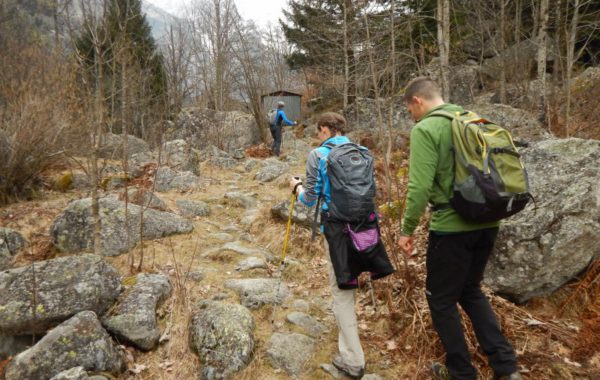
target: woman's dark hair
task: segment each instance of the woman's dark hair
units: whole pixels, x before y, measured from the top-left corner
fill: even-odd
[[[327,112],[322,114],[319,118],[317,122],[317,128],[326,127],[330,128],[333,134],[339,133],[344,136],[348,129],[346,119],[341,115],[335,112]]]

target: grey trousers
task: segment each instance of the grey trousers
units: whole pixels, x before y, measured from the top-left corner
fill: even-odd
[[[328,243],[325,238],[324,243],[326,255],[328,262],[328,268],[331,294],[333,299],[333,311],[338,328],[338,348],[342,359],[347,365],[364,367],[365,363],[364,353],[360,342],[355,305],[356,289],[344,290],[338,288],[335,274],[331,262]]]

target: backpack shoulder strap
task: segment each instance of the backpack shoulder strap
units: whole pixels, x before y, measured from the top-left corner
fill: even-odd
[[[460,113],[454,113],[447,111],[441,110],[437,110],[427,115],[426,118],[435,116],[439,116],[447,118],[451,120],[452,120],[456,117],[460,116]]]

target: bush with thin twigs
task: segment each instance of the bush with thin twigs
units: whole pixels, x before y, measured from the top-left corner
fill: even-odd
[[[78,101],[75,96],[74,85],[76,79],[73,67],[62,58],[35,46],[28,46],[19,50],[15,46],[10,56],[6,55],[2,56],[2,69],[0,75],[0,98],[5,101],[0,110],[0,205],[22,197],[31,197],[41,185],[40,173],[61,159],[65,150],[65,141],[71,140],[72,136],[77,134],[73,127],[79,115]]]

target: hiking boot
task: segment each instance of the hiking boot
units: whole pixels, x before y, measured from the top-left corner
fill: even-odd
[[[436,362],[431,365],[431,370],[433,379],[438,380],[452,380],[449,372],[446,366],[442,364]]]
[[[342,372],[346,375],[354,379],[361,379],[364,374],[364,367],[358,366],[353,366],[346,364],[339,355],[333,358],[332,363],[338,370]]]
[[[500,376],[494,376],[494,380],[523,380],[523,379],[519,372],[515,372],[508,375]]]

